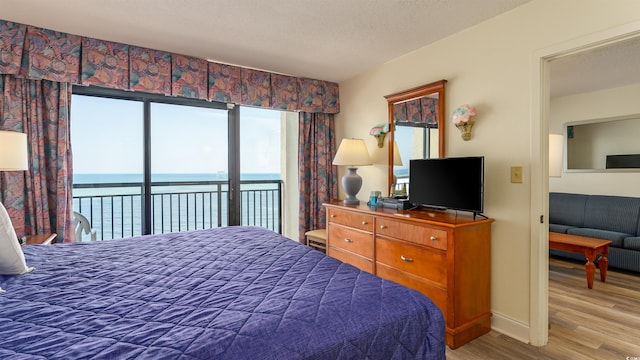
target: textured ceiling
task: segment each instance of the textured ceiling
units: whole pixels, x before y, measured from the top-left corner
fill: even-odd
[[[551,90],[551,97],[571,95],[583,92],[594,91],[625,86],[640,83],[640,36],[631,39],[581,52],[554,60],[550,62]]]
[[[189,55],[215,61],[292,75],[339,82],[521,5],[531,0],[222,0],[0,0],[0,19],[14,21],[69,33]],[[637,60],[640,56],[640,40],[632,40],[556,59],[551,62],[551,96],[561,96],[640,83],[640,67]]]
[[[0,19],[12,21],[69,33],[189,55],[210,60],[298,76],[339,82],[350,78],[362,72],[526,3],[531,0],[248,0],[65,0],[61,1],[41,0],[0,0]]]

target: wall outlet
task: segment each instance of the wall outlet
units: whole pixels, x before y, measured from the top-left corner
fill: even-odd
[[[523,183],[523,167],[521,166],[511,166],[511,183]]]

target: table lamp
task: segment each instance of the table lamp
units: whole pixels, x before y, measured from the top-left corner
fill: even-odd
[[[357,166],[368,165],[372,164],[367,148],[363,139],[343,139],[340,144],[332,165],[347,166],[348,171],[342,178],[342,184],[347,197],[343,202],[346,205],[360,204],[360,201],[355,197],[362,187],[362,179],[357,173]]]
[[[17,132],[0,130],[0,171],[18,171],[27,170],[28,163],[27,160],[27,138],[26,134]],[[0,206],[3,206],[1,202],[0,201]]]
[[[0,201],[0,274],[5,275],[15,275],[25,273],[34,269],[26,266],[25,259],[10,219],[6,210]],[[27,170],[28,159],[27,144],[27,138],[26,134],[9,131],[0,131],[0,171],[16,171]]]
[[[0,131],[0,171],[12,171],[27,170],[27,138],[26,134],[12,131]]]

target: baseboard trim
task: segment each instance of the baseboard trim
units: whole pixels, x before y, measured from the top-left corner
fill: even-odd
[[[531,343],[530,342],[530,330],[529,325],[520,321],[511,318],[503,314],[498,313],[493,310],[493,313],[491,325],[492,329],[505,335],[527,344]]]

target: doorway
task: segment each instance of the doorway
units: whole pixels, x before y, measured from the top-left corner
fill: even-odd
[[[549,265],[548,254],[548,201],[549,185],[548,168],[549,158],[550,98],[552,82],[551,73],[551,65],[552,61],[583,52],[595,50],[633,38],[640,36],[640,21],[576,39],[538,51],[534,54],[533,69],[532,129],[531,138],[532,149],[531,162],[532,179],[531,192],[531,221],[530,236],[531,240],[530,317],[530,341],[533,346],[544,346],[548,341],[548,269]]]

